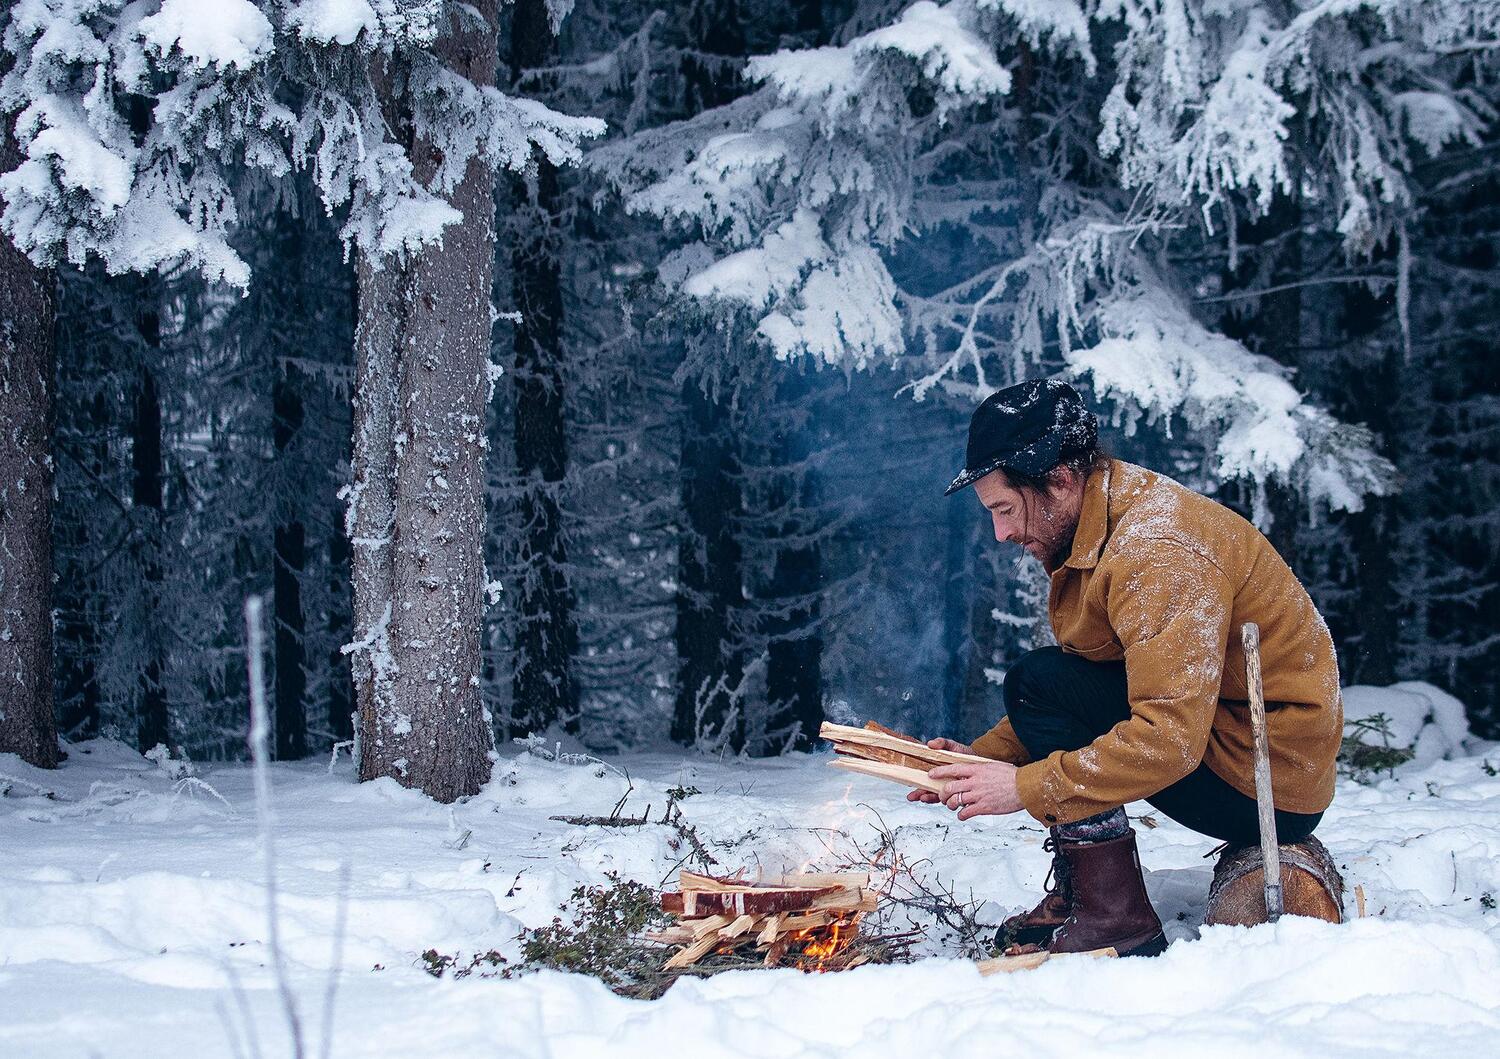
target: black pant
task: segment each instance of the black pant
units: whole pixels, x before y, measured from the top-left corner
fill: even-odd
[[[1030,651],[1006,672],[1003,697],[1016,734],[1034,760],[1041,761],[1053,752],[1079,750],[1131,715],[1124,662],[1099,663],[1066,653],[1056,646]],[[1190,829],[1237,846],[1259,843],[1258,813],[1255,800],[1241,793],[1201,762],[1191,774],[1145,799],[1155,808]],[[1310,835],[1323,815],[1275,811],[1278,839],[1281,843],[1298,842]]]

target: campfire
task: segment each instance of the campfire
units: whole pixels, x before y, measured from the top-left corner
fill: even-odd
[[[680,947],[665,964],[664,971],[689,967],[713,955],[759,956],[763,967],[794,966],[810,972],[845,970],[869,961],[871,954],[858,948],[861,918],[876,910],[876,896],[867,873],[795,874],[762,879],[756,882],[681,872],[679,879],[680,890],[662,894],[662,909],[678,920],[673,926],[649,936],[651,940]]]

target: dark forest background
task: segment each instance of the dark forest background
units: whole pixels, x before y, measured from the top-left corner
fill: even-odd
[[[770,357],[743,316],[682,303],[659,283],[657,268],[676,242],[655,218],[629,213],[597,170],[539,162],[527,175],[500,174],[495,186],[493,389],[486,420],[482,697],[499,738],[572,735],[596,751],[673,743],[761,755],[808,748],[820,719],[874,719],[925,735],[975,736],[999,716],[998,679],[1011,659],[1045,639],[1045,581],[1038,568],[995,544],[973,496],[941,497],[960,460],[975,384],[900,392],[931,363],[919,356],[859,370]],[[350,480],[357,270],[306,173],[272,185],[246,175],[235,247],[254,270],[248,294],[214,285],[187,266],[148,275],[109,275],[98,262],[55,270],[53,589],[55,718],[65,739],[110,735],[147,750],[160,742],[197,759],[241,756],[246,722],[241,603],[252,592],[268,597],[276,756],[295,760],[353,735],[351,551],[343,492]],[[1197,314],[1211,326],[1294,370],[1297,389],[1344,421],[1368,425],[1401,486],[1355,513],[1327,512],[1282,488],[1265,500],[1269,535],[1310,589],[1334,631],[1346,684],[1428,680],[1463,699],[1476,732],[1500,738],[1500,554],[1496,554],[1500,186],[1493,135],[1412,164],[1419,195],[1402,248],[1391,238],[1351,265],[1320,206],[1287,194],[1238,232],[1234,257],[1203,256]],[[531,2],[506,7],[498,36],[501,87],[610,124],[603,146],[729,104],[753,89],[740,74],[748,56],[840,42],[876,20],[852,2],[689,0],[656,5],[579,0],[554,37]],[[1004,210],[908,233],[885,257],[903,289],[940,291],[970,270],[976,222],[999,229],[1023,220]],[[1116,453],[1174,474],[1249,514],[1256,504],[1245,486],[1213,480],[1191,423],[1160,422],[1127,432],[1116,418],[1106,434]],[[991,386],[1064,368],[1060,354],[989,376]]]

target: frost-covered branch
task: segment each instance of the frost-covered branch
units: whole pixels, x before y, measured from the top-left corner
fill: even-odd
[[[17,61],[0,83],[0,105],[15,112],[22,163],[0,177],[0,228],[40,265],[100,258],[111,273],[146,272],[183,264],[238,288],[249,284],[249,266],[230,243],[240,215],[233,177],[244,169],[281,179],[294,167],[310,166],[327,210],[346,212],[342,234],[348,245],[375,260],[409,253],[435,240],[459,215],[446,199],[472,160],[514,170],[528,165],[533,145],[558,165],[577,161],[580,141],[603,132],[597,119],[570,117],[470,81],[436,60],[431,46],[476,9],[435,0],[345,4],[322,0],[147,0],[17,0],[0,40]],[[411,102],[409,127],[394,127],[380,107],[378,84],[399,83]]]

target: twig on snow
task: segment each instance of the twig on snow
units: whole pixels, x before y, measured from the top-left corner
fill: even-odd
[[[348,860],[340,864],[338,893],[339,897],[336,909],[333,954],[326,986],[321,1022],[319,1055],[320,1059],[328,1059],[332,1047],[334,1009],[346,930],[350,866]]]
[[[279,940],[279,919],[277,907],[277,880],[274,839],[274,811],[272,807],[268,763],[269,720],[266,702],[263,663],[263,601],[259,595],[250,595],[244,605],[247,636],[247,656],[250,688],[251,720],[248,742],[252,760],[259,835],[264,859],[267,898],[268,940],[273,969],[284,1013],[291,1033],[294,1059],[302,1059],[304,1051],[300,1019],[288,981]]]

